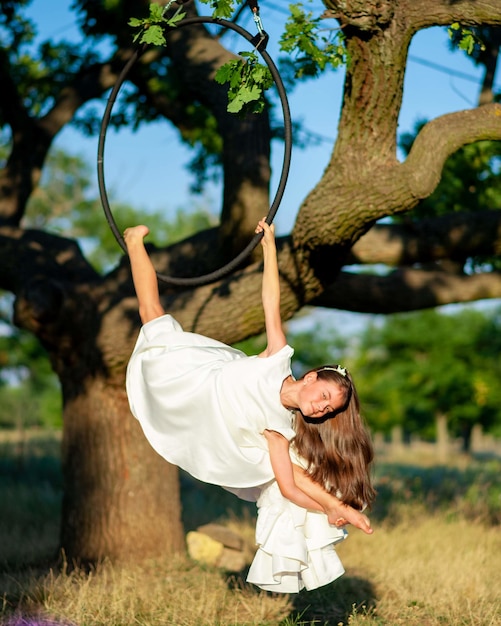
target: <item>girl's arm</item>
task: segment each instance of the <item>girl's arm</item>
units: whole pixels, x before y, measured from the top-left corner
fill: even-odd
[[[260,220],[255,232],[263,232],[262,246],[263,250],[264,265],[262,287],[262,300],[265,319],[265,323],[267,342],[267,347],[259,356],[263,357],[270,356],[283,348],[286,344],[286,337],[282,325],[280,314],[280,288],[277,255],[274,233],[274,225],[269,226],[264,220]]]
[[[351,524],[368,534],[373,533],[368,517],[359,511],[348,505],[343,503],[340,499],[327,492],[323,487],[311,479],[311,478],[303,468],[294,464],[292,465],[293,475],[293,479],[298,488],[304,491],[320,505],[322,509],[327,515],[329,523],[338,525],[342,525],[341,521]]]
[[[290,501],[299,506],[308,509],[319,511],[323,511],[322,506],[296,485],[294,478],[293,465],[289,455],[289,441],[282,435],[275,431],[265,429],[264,434],[267,440],[272,468],[280,490],[281,494]]]
[[[370,535],[373,531],[370,526],[370,521],[364,514],[345,504],[336,497],[328,493],[317,483],[313,481],[303,469],[292,463],[289,453],[289,441],[277,431],[265,430],[264,434],[267,440],[272,468],[282,495],[295,504],[303,508],[326,513],[329,523],[339,527],[349,523]]]

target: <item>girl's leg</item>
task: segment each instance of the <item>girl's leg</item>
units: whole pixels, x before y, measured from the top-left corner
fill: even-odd
[[[153,266],[144,245],[144,237],[148,234],[149,230],[146,226],[140,225],[125,230],[124,237],[130,260],[133,281],[139,304],[139,312],[142,323],[144,324],[165,314],[165,312],[160,302],[157,277]]]

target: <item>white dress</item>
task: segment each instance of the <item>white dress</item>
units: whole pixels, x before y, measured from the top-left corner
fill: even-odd
[[[347,537],[348,533],[343,529],[329,524],[325,514],[307,510],[294,504],[281,495],[277,482],[273,481],[268,487],[263,490],[257,502],[258,514],[256,529],[256,541],[258,548],[248,573],[247,580],[265,590],[286,593],[296,593],[305,588],[309,591],[332,582],[344,573],[344,569],[335,549],[334,545]]]
[[[259,548],[249,573],[249,581],[265,589],[293,593],[304,587],[310,589],[329,583],[344,572],[332,545],[346,536],[345,531],[329,525],[324,514],[311,512],[296,506],[282,496],[275,481],[264,433],[266,429],[277,431],[290,440],[294,437],[293,414],[281,405],[279,393],[284,379],[291,374],[290,360],[294,350],[288,345],[270,357],[249,356],[216,340],[195,333],[185,332],[169,314],[148,322],[142,327],[127,369],[126,385],[131,411],[138,420],[151,446],[170,463],[177,465],[199,480],[221,486],[244,499],[258,502],[258,517],[256,538]]]

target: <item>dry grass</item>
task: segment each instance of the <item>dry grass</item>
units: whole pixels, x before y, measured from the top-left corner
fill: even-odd
[[[429,516],[414,506],[402,515],[397,525],[384,522],[370,538],[352,530],[349,540],[338,550],[348,572],[342,579],[320,590],[291,597],[260,592],[214,569],[201,567],[183,559],[124,567],[103,564],[91,572],[61,570],[41,576],[29,575],[23,580],[11,577],[8,593],[21,594],[18,615],[49,616],[56,622],[66,624],[115,626],[136,625],[217,626],[229,625],[324,624],[436,626],[495,626],[501,623],[501,596],[498,581],[501,564],[501,534],[498,528],[487,528],[458,519],[447,520],[439,516]]]
[[[365,537],[358,533],[351,533],[350,540],[339,548],[339,554],[346,565],[348,575],[355,574],[372,582],[377,607],[368,615],[359,610],[350,624],[392,624],[484,626],[501,624],[501,589],[498,582],[501,569],[501,533],[498,527],[487,527],[461,519],[447,519],[447,516],[431,515],[414,505],[403,511],[396,526],[392,526],[391,521],[384,523],[371,538]]]
[[[30,623],[44,616],[57,623],[104,625],[175,625],[179,626],[233,624],[277,624],[290,612],[289,599],[285,596],[277,600],[248,587],[230,587],[225,577],[215,570],[204,569],[182,559],[175,559],[168,563],[152,562],[135,567],[131,566],[118,567],[104,563],[90,573],[81,570],[53,572],[35,581],[21,600],[21,609],[17,615],[31,616]]]
[[[0,519],[0,585],[4,601],[0,609],[0,623],[18,626],[69,624],[80,626],[242,626],[246,625],[319,626],[343,624],[353,626],[407,625],[412,626],[501,626],[501,589],[498,582],[501,565],[501,534],[499,526],[499,461],[490,466],[480,464],[476,475],[472,463],[466,468],[463,461],[443,469],[390,462],[381,471],[380,503],[373,515],[376,532],[370,537],[352,529],[349,539],[337,548],[347,571],[341,579],[319,590],[287,596],[262,592],[219,570],[201,566],[183,558],[120,567],[106,562],[90,572],[63,566],[50,568],[46,564],[57,542],[57,509],[53,502],[60,489],[54,469],[43,448],[37,446],[38,456],[20,469],[11,465],[12,458],[1,454],[0,497],[2,512]],[[241,533],[247,542],[249,558],[253,550],[253,518],[240,512],[226,514],[226,524]],[[209,493],[208,501],[217,503],[217,519],[226,505]],[[200,510],[200,492],[195,503]],[[236,500],[229,495],[228,506]]]

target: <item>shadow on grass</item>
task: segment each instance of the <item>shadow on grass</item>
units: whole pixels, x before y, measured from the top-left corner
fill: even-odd
[[[304,591],[293,598],[293,604],[299,618],[298,624],[309,624],[313,623],[320,626],[325,624],[334,625],[341,623],[347,624],[354,610],[371,612],[376,606],[376,600],[374,587],[368,580],[355,576],[344,575],[342,578],[324,587],[308,592]]]
[[[349,624],[350,617],[354,612],[366,614],[370,614],[376,607],[377,601],[375,589],[371,582],[358,576],[345,574],[332,583],[311,591],[303,590],[296,594],[290,594],[292,609],[291,613],[281,625],[286,626],[337,626],[341,624]],[[244,568],[239,574],[228,574],[228,589],[240,589],[245,586],[248,568]],[[272,592],[259,591],[257,587],[253,587],[257,593],[265,593],[271,596],[279,595]]]
[[[1,442],[0,447],[0,499],[1,503],[0,528],[0,572],[29,568],[43,568],[56,561],[59,548],[59,535],[62,495],[62,483],[59,439],[49,434],[28,439],[21,442]]]
[[[452,465],[438,465],[427,467],[409,464],[379,462],[376,479],[377,497],[371,516],[375,521],[393,520],[398,521],[394,514],[396,507],[407,504],[418,504],[424,506],[428,511],[456,515],[489,525],[501,525],[501,485],[499,478],[501,463],[500,459],[478,460],[470,458],[466,467],[459,467]]]

